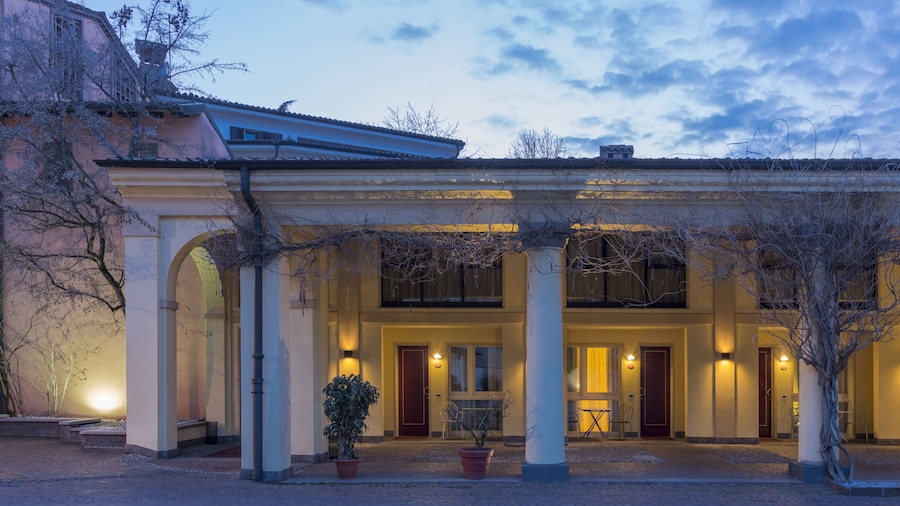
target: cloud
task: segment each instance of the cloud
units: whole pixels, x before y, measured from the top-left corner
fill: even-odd
[[[432,37],[437,29],[434,27],[428,27],[416,26],[405,22],[396,27],[391,35],[391,39],[397,41],[421,41]]]
[[[573,90],[595,94],[613,92],[632,97],[662,92],[673,87],[699,88],[705,86],[710,71],[704,62],[697,60],[674,60],[657,66],[643,61],[625,61],[619,60],[609,64],[611,69],[604,72],[600,78],[600,82],[595,84],[585,79],[566,79],[561,81]]]
[[[547,49],[538,49],[529,45],[525,45],[516,43],[505,47],[501,50],[501,55],[504,59],[519,63],[532,70],[553,72],[561,70],[558,62]]]
[[[755,0],[751,2],[744,0],[714,0],[710,3],[712,8],[721,10],[734,12],[746,15],[761,16],[770,13],[783,11],[786,6],[790,4],[789,0]]]
[[[337,0],[298,0],[302,3],[310,4],[311,5],[328,9],[336,11],[343,11],[347,7],[343,1]]]
[[[498,56],[495,60],[484,57],[474,58],[475,68],[473,75],[481,77],[486,76],[496,76],[513,73],[522,70],[552,73],[561,71],[561,66],[548,49],[539,49],[532,46],[515,43],[509,43],[500,48]],[[491,33],[505,36],[508,32],[494,29]]]
[[[499,114],[492,114],[479,120],[479,122],[483,122],[496,129],[508,130],[510,131],[516,127],[516,121],[507,116]]]
[[[759,148],[758,141],[763,138],[768,139],[772,146],[776,146],[780,133],[771,129],[779,124],[776,120],[780,117],[796,117],[797,113],[790,103],[784,105],[782,97],[776,97],[765,100],[756,100],[733,104],[708,115],[691,117],[683,111],[667,115],[666,119],[681,125],[679,145],[685,146],[696,145],[709,147],[720,146],[724,148],[730,145],[734,146],[733,150],[738,152],[751,151],[750,145],[756,144],[754,150]],[[780,151],[780,148],[770,147],[768,151]]]

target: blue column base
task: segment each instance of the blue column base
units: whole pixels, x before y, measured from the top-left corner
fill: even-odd
[[[523,463],[521,467],[521,477],[523,482],[552,483],[569,483],[569,464],[565,462],[558,464],[535,464]]]
[[[796,462],[789,462],[788,469],[789,475],[793,478],[808,484],[818,484],[823,483],[826,477],[830,478],[824,464],[811,464]],[[840,466],[845,474],[849,474],[849,466]]]

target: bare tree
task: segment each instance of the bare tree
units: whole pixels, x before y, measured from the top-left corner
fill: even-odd
[[[128,44],[140,61],[143,97],[151,99],[158,93],[166,94],[178,91],[202,91],[185,79],[196,76],[208,77],[215,81],[215,76],[227,71],[248,71],[247,66],[242,62],[223,62],[218,59],[198,62],[199,50],[209,38],[209,33],[203,29],[212,14],[194,14],[187,0],[151,0],[145,4],[125,5],[109,15],[117,29],[121,40],[125,40],[130,27],[134,27],[134,44]]]
[[[568,153],[567,146],[567,142],[564,138],[553,133],[552,131],[545,127],[541,132],[531,129],[524,129],[519,132],[509,148],[509,158],[516,158],[533,159],[542,158],[558,158],[563,157]]]
[[[458,122],[453,123],[436,113],[433,102],[426,111],[419,111],[408,102],[405,108],[388,108],[390,114],[382,120],[382,125],[388,128],[405,132],[447,138],[452,138],[458,134]]]
[[[900,239],[897,235],[897,195],[891,192],[900,185],[900,166],[868,160],[850,162],[773,160],[768,162],[737,162],[719,169],[729,174],[728,196],[720,202],[716,216],[697,212],[690,218],[665,218],[670,241],[685,244],[695,256],[693,264],[717,280],[731,279],[757,300],[765,322],[785,330],[783,334],[773,334],[793,356],[816,369],[822,389],[823,426],[820,439],[821,452],[830,475],[841,482],[851,478],[838,465],[843,448],[839,424],[838,377],[855,353],[875,342],[890,338],[892,327],[897,324],[900,301]]]
[[[3,221],[0,250],[4,278],[18,276],[28,294],[43,303],[80,304],[84,308],[105,307],[114,325],[119,323],[125,312],[122,227],[127,221],[142,221],[138,215],[124,206],[104,170],[92,162],[99,158],[144,156],[143,149],[165,145],[177,151],[180,141],[160,132],[163,117],[171,109],[156,94],[174,89],[162,89],[160,78],[170,85],[182,76],[245,67],[241,64],[197,63],[190,60],[206,37],[201,28],[208,16],[193,16],[184,1],[155,0],[145,8],[123,7],[114,18],[121,33],[128,25],[134,12],[140,13],[141,36],[149,49],[164,48],[166,61],[149,60],[140,69],[116,37],[90,38],[85,24],[92,14],[74,3],[54,0],[49,10],[41,3],[26,3],[22,10],[0,20],[0,123],[0,190],[0,217]],[[14,379],[14,364],[21,342],[6,332],[0,350],[0,372],[8,407],[14,409]],[[29,337],[27,345],[44,348],[57,364],[61,343],[38,342]],[[2,325],[9,328],[8,318]]]

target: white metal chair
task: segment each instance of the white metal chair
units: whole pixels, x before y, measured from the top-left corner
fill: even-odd
[[[863,426],[865,441],[869,442],[869,419],[868,412],[863,408],[855,407],[852,412],[852,417],[849,421],[850,426],[852,427],[851,438],[856,438],[858,434],[858,427]]]
[[[791,407],[791,419],[792,423],[791,434],[791,439],[794,439],[798,438],[799,426],[799,409],[796,407]]]
[[[447,439],[448,435],[452,433],[454,424],[456,425],[458,430],[462,431],[461,420],[463,413],[453,402],[446,402],[441,406],[442,430],[442,439]]]
[[[623,403],[619,409],[617,415],[613,416],[608,420],[609,428],[607,432],[607,440],[608,436],[615,426],[622,434],[623,438],[628,434],[633,432],[632,424],[633,408],[632,404],[628,403]],[[628,432],[623,432],[625,424],[628,426]]]

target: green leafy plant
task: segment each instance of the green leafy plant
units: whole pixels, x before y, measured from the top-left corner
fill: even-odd
[[[357,375],[353,374],[337,376],[323,389],[326,399],[323,404],[324,412],[330,423],[324,429],[324,435],[330,439],[337,441],[339,448],[338,460],[346,460],[359,458],[355,450],[355,445],[366,428],[365,421],[369,414],[369,408],[376,403],[379,395],[376,387],[363,380]]]

